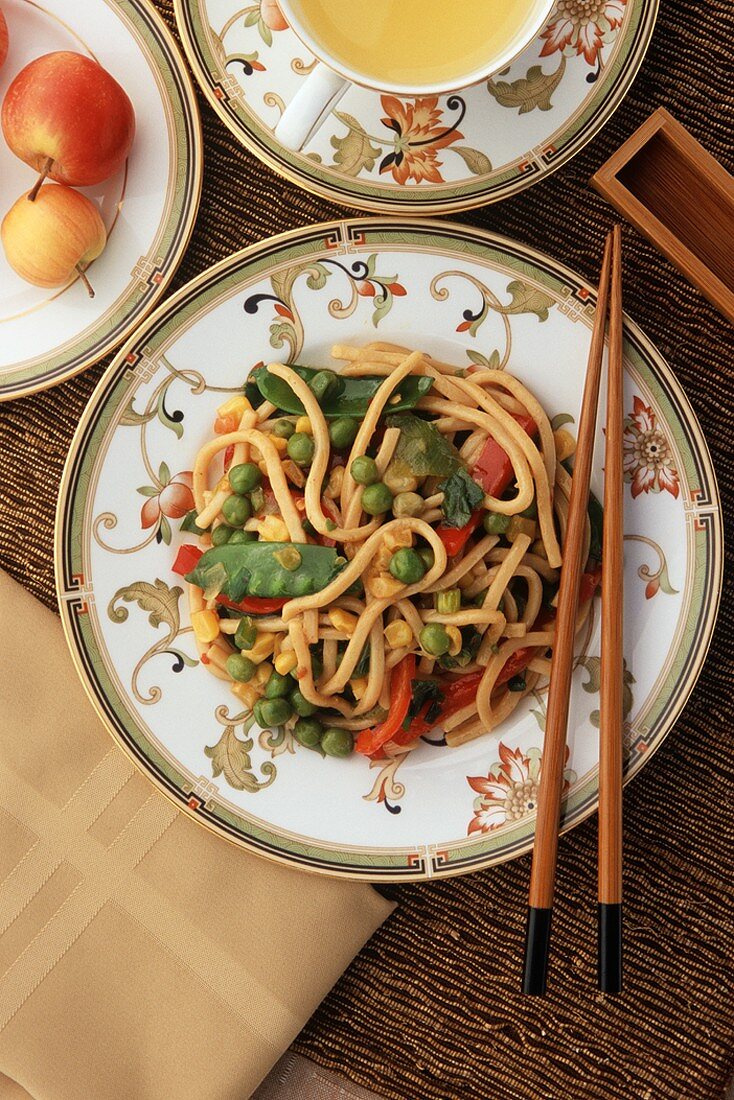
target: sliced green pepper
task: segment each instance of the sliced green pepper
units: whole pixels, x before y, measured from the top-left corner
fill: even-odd
[[[337,549],[315,545],[272,542],[253,542],[221,545],[206,551],[192,571],[185,576],[187,580],[213,595],[222,595],[236,603],[248,596],[272,598],[284,597],[288,598],[309,595],[325,588],[344,566],[344,559],[338,559]],[[284,567],[278,557],[296,549],[302,558],[300,564],[295,570]]]
[[[383,377],[342,377],[337,375],[337,381],[318,402],[326,418],[354,417],[361,418],[365,416],[376,393],[384,381]],[[305,409],[288,384],[282,379],[270,373],[267,367],[254,368],[249,377],[246,390],[249,397],[251,383],[255,384],[260,395],[282,411],[293,414],[303,414]],[[401,382],[396,394],[400,399],[390,406],[390,412],[398,412],[413,408],[422,397],[427,395],[433,383],[431,378],[420,376],[411,376]],[[315,369],[291,364],[291,368],[308,384],[321,372]]]

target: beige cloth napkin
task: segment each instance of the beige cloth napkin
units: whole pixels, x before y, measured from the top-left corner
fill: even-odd
[[[290,1043],[351,959],[391,909],[371,887],[294,871],[247,854],[193,822],[153,787],[111,740],[94,713],[76,676],[56,617],[0,573],[0,1076],[0,1097],[22,1097],[24,1089],[38,1100],[245,1100]]]

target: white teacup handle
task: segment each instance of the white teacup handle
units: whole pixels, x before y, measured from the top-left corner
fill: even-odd
[[[347,89],[350,83],[327,66],[319,62],[286,108],[274,131],[275,138],[285,147],[298,152],[304,145],[312,133],[321,125],[325,118]]]

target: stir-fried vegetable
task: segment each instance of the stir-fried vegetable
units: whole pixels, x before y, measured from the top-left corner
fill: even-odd
[[[455,528],[460,528],[468,524],[474,512],[482,503],[484,496],[482,488],[463,468],[459,468],[445,481],[439,485],[439,490],[444,493],[444,500],[441,507],[444,517],[444,525]]]
[[[254,542],[243,544],[228,544],[208,550],[186,576],[187,581],[201,588],[211,596],[223,596],[236,603],[246,597],[292,597],[308,595],[325,588],[345,564],[333,548],[312,545],[274,542]]]
[[[318,384],[312,387],[325,417],[334,419],[348,417],[362,418],[367,414],[368,408],[384,379],[380,377],[366,377],[356,378],[333,375],[335,381],[320,393]],[[268,400],[279,409],[290,414],[303,414],[305,409],[287,382],[268,371],[267,367],[258,367],[251,372],[248,386],[254,383],[261,398]],[[392,412],[413,408],[422,397],[428,394],[434,381],[430,378],[417,376],[404,379],[397,394],[400,399],[390,406]],[[291,364],[291,369],[310,385],[321,376],[334,373]]]
[[[429,476],[448,477],[463,465],[462,459],[453,444],[446,439],[432,423],[412,414],[390,415],[386,422],[388,427],[396,427],[401,430],[394,456],[388,469],[395,472],[403,472],[418,478]]]
[[[411,700],[411,682],[415,673],[415,655],[409,654],[396,665],[392,673],[390,684],[390,709],[386,719],[373,728],[364,730],[359,733],[355,746],[358,752],[370,756],[379,751],[386,742],[391,740],[400,729],[407,715]]]

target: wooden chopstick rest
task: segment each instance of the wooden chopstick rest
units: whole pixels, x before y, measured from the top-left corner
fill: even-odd
[[[591,179],[591,185],[664,254],[728,320],[734,322],[734,178],[665,108],[659,108],[643,124],[605,163]]]

